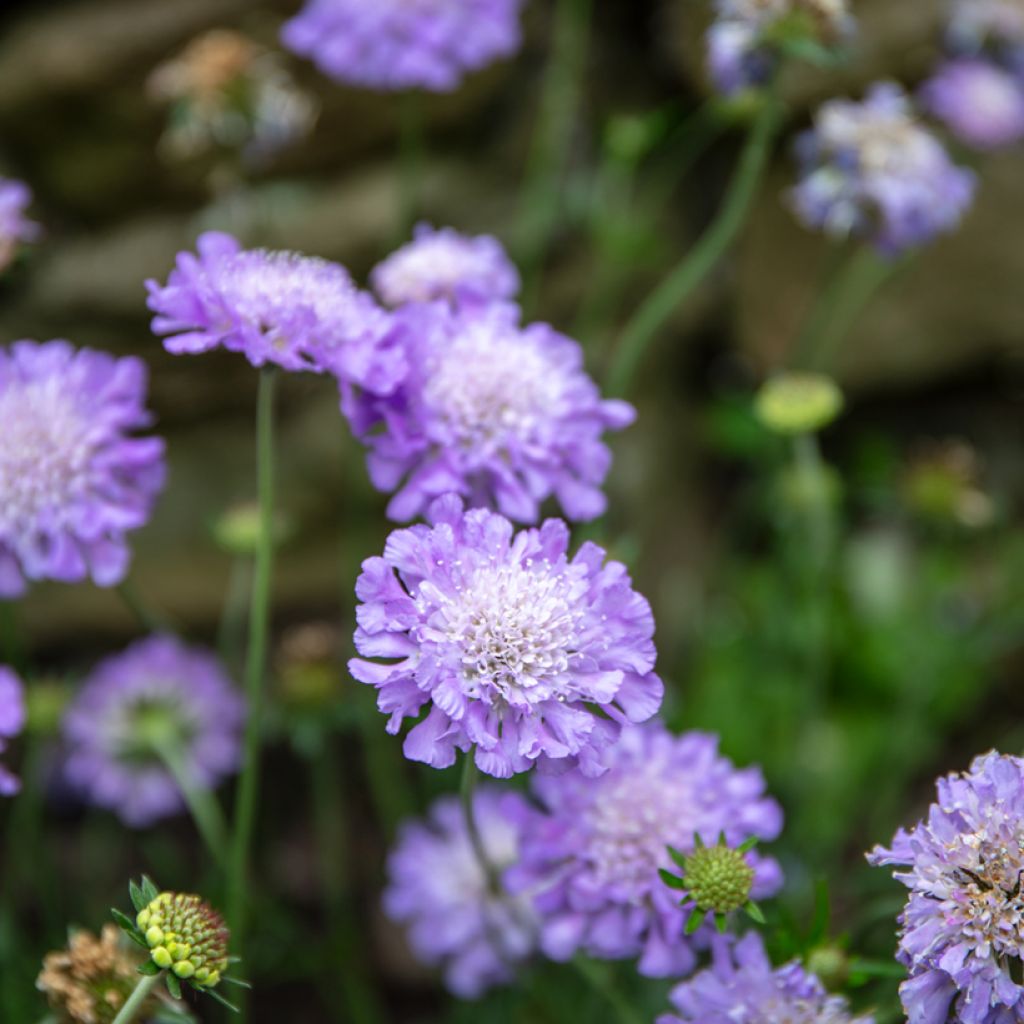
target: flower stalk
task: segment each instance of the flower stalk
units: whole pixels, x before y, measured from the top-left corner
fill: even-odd
[[[152,991],[162,979],[162,973],[141,976],[135,988],[123,1005],[111,1024],[131,1024],[141,1011]]]

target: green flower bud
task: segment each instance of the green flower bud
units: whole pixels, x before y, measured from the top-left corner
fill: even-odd
[[[172,956],[166,948],[159,946],[151,951],[151,957],[154,963],[162,969],[166,969],[170,967],[172,963]]]
[[[139,914],[140,921],[146,914],[149,927],[145,934],[146,943],[151,947],[151,959],[160,969],[170,969],[179,979],[188,979],[198,987],[209,988],[216,985],[228,965],[227,953],[229,934],[221,916],[195,895],[164,892],[156,897]]]
[[[755,399],[755,413],[763,425],[774,432],[785,435],[794,435],[817,432],[833,421],[843,408],[843,397],[841,391],[832,379],[821,374],[788,372],[773,377],[762,386]]]
[[[754,869],[748,864],[743,851],[721,844],[711,847],[698,847],[685,860],[684,870],[685,874],[684,881],[699,911],[725,914],[744,907],[749,902],[754,876]]]

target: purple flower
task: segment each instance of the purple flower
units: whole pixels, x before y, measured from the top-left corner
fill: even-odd
[[[120,654],[101,662],[86,680],[65,715],[62,728],[67,747],[66,777],[90,802],[113,811],[129,826],[142,827],[181,811],[186,804],[168,762],[177,761],[177,767],[195,788],[212,788],[239,767],[245,707],[243,699],[215,657],[202,649],[187,647],[175,638],[157,635],[139,641]]]
[[[12,261],[20,243],[32,241],[38,237],[39,226],[25,217],[25,211],[31,201],[31,190],[19,180],[0,178],[0,271],[4,270]]]
[[[132,437],[130,433],[152,422],[145,408],[146,367],[138,358],[120,358],[88,349],[75,349],[66,341],[20,341],[0,350],[0,569],[0,599],[23,594],[27,581],[49,578],[73,583],[89,576],[100,586],[112,586],[124,577],[130,557],[124,534],[145,524],[164,481],[163,441],[152,437]]]
[[[446,299],[452,302],[506,300],[514,298],[520,289],[520,276],[499,242],[491,236],[467,237],[450,228],[434,229],[425,223],[416,227],[413,241],[398,249],[374,269],[371,278],[374,289],[385,305],[396,307],[407,303]]]
[[[715,19],[707,34],[709,70],[716,87],[726,95],[763,84],[770,78],[778,62],[779,44],[784,36],[793,35],[829,43],[841,40],[852,32],[853,20],[848,10],[847,0],[715,0]]]
[[[287,48],[314,61],[323,72],[338,81],[378,90],[420,88],[441,93],[458,87],[465,73],[475,71],[514,53],[520,46],[519,18],[522,0],[328,0],[308,0],[303,10],[283,27],[282,40]]]
[[[604,771],[603,756],[618,737],[623,721],[644,721],[659,709],[664,689],[654,670],[653,618],[647,601],[633,590],[624,565],[604,561],[605,551],[588,541],[571,560],[567,556],[569,530],[560,519],[514,534],[511,522],[483,508],[464,512],[461,501],[451,494],[431,505],[432,526],[418,525],[391,533],[383,557],[366,559],[356,589],[359,600],[355,645],[361,657],[350,662],[352,676],[379,689],[378,708],[389,716],[388,732],[397,733],[405,717],[415,717],[428,705],[428,714],[408,733],[404,748],[407,757],[442,769],[453,764],[457,750],[475,749],[476,764],[487,774],[503,778],[533,767],[578,766],[589,776]]]
[[[367,446],[369,476],[378,490],[396,492],[387,508],[390,518],[403,522],[421,514],[433,498],[456,491],[475,506],[495,507],[512,520],[535,523],[541,502],[554,494],[569,520],[590,520],[603,513],[607,502],[600,488],[612,458],[602,439],[603,431],[622,428],[634,419],[635,410],[623,401],[603,400],[595,384],[583,371],[581,346],[543,323],[520,328],[516,306],[501,304],[453,309],[445,302],[405,307],[396,316],[404,332],[409,370],[403,385],[388,397],[345,395],[342,404],[355,430]]]
[[[779,1024],[784,1021],[788,1024],[874,1024],[871,1016],[852,1017],[845,999],[829,995],[817,977],[807,971],[796,961],[773,970],[759,935],[753,932],[734,943],[722,935],[712,938],[713,964],[673,990],[670,998],[678,1012],[659,1017],[656,1024]]]
[[[156,313],[152,326],[154,333],[165,336],[165,349],[174,354],[197,354],[219,347],[244,354],[255,367],[272,362],[290,371],[329,372],[349,383],[383,393],[393,388],[404,372],[401,353],[391,336],[391,318],[367,294],[357,289],[347,271],[337,264],[288,252],[243,249],[231,235],[208,231],[197,240],[198,255],[181,252],[165,286],[149,280],[149,308]]]
[[[687,855],[695,850],[695,833],[710,847],[724,831],[727,844],[735,846],[752,837],[774,839],[781,829],[782,813],[778,803],[764,795],[764,781],[759,768],[739,770],[718,753],[716,736],[694,732],[674,737],[659,721],[623,730],[618,744],[608,753],[609,772],[595,780],[577,772],[533,779],[533,790],[544,810],[530,812],[521,824],[522,845],[520,863],[507,876],[512,890],[535,893],[535,908],[541,920],[541,949],[554,960],[567,960],[581,950],[592,956],[612,959],[640,957],[638,969],[643,975],[661,977],[686,974],[695,966],[694,943],[704,946],[714,927],[707,922],[690,939],[684,932],[691,910],[680,906],[679,894],[661,882],[658,870],[674,869],[666,847],[671,846]],[[747,855],[755,874],[752,896],[756,899],[776,892],[782,883],[778,863],[753,852]]]
[[[948,43],[953,52],[962,55],[976,55],[984,51],[1015,63],[1013,55],[1024,56],[1024,9],[1018,0],[952,0],[948,30]]]
[[[926,107],[942,121],[963,143],[983,150],[994,149],[1012,144],[1024,138],[1024,77],[1017,76],[986,60],[960,59],[946,63],[924,87],[923,100]]]
[[[870,864],[907,866],[895,875],[911,892],[899,920],[901,926],[898,959],[909,969],[909,979],[900,986],[901,999],[911,1024],[946,1024],[952,1005],[954,1018],[964,1024],[1010,1024],[1024,1020],[1024,988],[1015,969],[1024,957],[1024,777],[1024,759],[992,752],[975,759],[968,773],[951,774],[937,782],[938,797],[926,817],[909,832],[899,829],[889,849],[877,847],[867,856]]]
[[[405,822],[387,864],[388,886],[384,894],[384,908],[391,918],[407,926],[410,946],[424,963],[444,966],[445,983],[452,992],[463,998],[476,998],[491,986],[513,980],[516,966],[528,956],[533,946],[533,920],[528,901],[494,892],[472,848],[459,799],[446,796],[435,803],[426,821]],[[481,787],[474,796],[474,816],[490,868],[499,874],[517,860],[519,837],[516,823],[525,801],[518,794]]]
[[[863,102],[832,100],[819,109],[814,129],[800,137],[798,148],[803,178],[790,195],[797,216],[806,225],[840,238],[853,235],[868,239],[883,253],[893,255],[927,242],[939,233],[955,229],[974,196],[975,178],[970,171],[953,164],[940,142],[918,121],[902,88],[892,83],[877,83]]]
[[[8,741],[20,733],[25,723],[26,711],[22,684],[16,674],[8,666],[0,665],[0,754],[4,753]],[[0,796],[12,796],[19,792],[21,784],[19,779],[10,772],[4,765],[0,763]]]

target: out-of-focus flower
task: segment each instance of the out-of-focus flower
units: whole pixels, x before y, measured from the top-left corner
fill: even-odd
[[[313,61],[327,75],[342,82],[378,90],[424,89],[441,93],[455,89],[465,76],[517,51],[521,41],[519,19],[522,0],[310,0],[301,12],[284,26],[281,39],[290,50]]]
[[[124,534],[146,524],[165,476],[163,440],[153,437],[133,437],[131,432],[150,425],[151,417],[145,408],[146,368],[141,359],[119,358],[88,349],[75,349],[65,341],[20,341],[0,350],[0,535],[0,597],[19,596],[29,580],[52,579],[75,583],[90,576],[100,586],[112,586],[125,576],[130,556]]]
[[[26,719],[26,708],[23,688],[20,679],[9,667],[0,664],[0,755],[5,751],[7,741],[18,735],[24,727]],[[0,796],[12,796],[20,790],[20,780],[10,772],[4,765],[0,763]]]
[[[903,89],[894,83],[877,83],[863,102],[836,100],[825,103],[816,116],[814,129],[799,137],[798,152],[802,170],[800,183],[790,192],[796,214],[804,224],[838,238],[855,236],[867,239],[885,254],[895,255],[956,227],[973,198],[976,178],[970,171],[954,164],[938,139],[919,122]]]
[[[186,158],[217,147],[237,150],[249,161],[260,162],[308,133],[316,119],[316,102],[297,87],[278,58],[241,33],[217,28],[196,38],[175,58],[158,66],[149,77],[146,88],[153,99],[173,104],[170,122],[160,144],[171,157]]]
[[[980,150],[998,149],[1024,139],[1024,75],[1014,74],[989,61],[976,59],[959,59],[947,63],[926,83],[921,96],[927,109],[937,117],[964,143]]]
[[[927,818],[908,831],[898,830],[889,849],[877,847],[867,856],[870,864],[902,866],[894,875],[911,891],[900,919],[900,939],[897,959],[908,968],[909,978],[900,987],[901,1000],[911,1024],[942,1024],[951,1016],[967,1024],[1007,1024],[1024,1020],[1024,988],[1016,971],[1024,953],[1024,760],[992,752],[975,759],[968,773],[955,773],[937,781],[937,801],[931,805]]]
[[[1014,56],[1024,57],[1024,7],[1019,0],[951,0],[948,33],[948,42],[953,52],[966,55],[977,54],[983,51],[1014,61]]]
[[[721,836],[733,847],[751,838],[775,839],[782,826],[780,805],[764,794],[764,779],[757,768],[739,770],[717,752],[717,737],[697,732],[673,737],[660,722],[626,729],[608,755],[609,772],[595,780],[576,772],[533,779],[533,789],[544,811],[530,810],[521,825],[521,861],[507,876],[512,890],[532,893],[541,924],[541,949],[554,960],[567,960],[579,951],[602,958],[640,957],[638,970],[647,977],[687,974],[696,964],[694,945],[704,945],[713,928],[707,923],[689,939],[685,932],[692,905],[681,907],[678,894],[663,882],[658,872],[673,867],[667,847],[692,855],[698,835],[709,846]],[[781,884],[781,871],[775,861],[750,851],[746,856],[755,873],[751,894],[755,899],[775,893]]]
[[[220,914],[198,896],[193,894],[162,892],[137,913],[136,924],[150,950],[150,959],[160,969],[167,970],[201,990],[215,987],[228,969],[229,932]]]
[[[0,177],[0,273],[13,261],[21,244],[35,240],[39,234],[39,226],[25,216],[25,211],[31,201],[31,190],[21,181]]]
[[[58,1024],[111,1024],[140,979],[137,970],[141,960],[122,938],[119,928],[111,924],[103,927],[100,938],[87,931],[75,931],[70,937],[67,949],[46,954],[36,986],[45,996]],[[160,1005],[157,996],[151,993],[140,1009],[139,1018],[145,1020],[153,1016]]]
[[[644,721],[659,709],[664,689],[654,670],[653,618],[647,601],[633,590],[624,565],[605,561],[605,551],[588,541],[571,560],[567,556],[569,530],[560,519],[515,534],[509,520],[481,508],[464,512],[461,500],[451,495],[435,502],[428,513],[433,526],[419,525],[391,533],[383,556],[365,560],[358,585],[356,648],[362,657],[349,662],[354,677],[379,689],[378,707],[390,717],[388,732],[397,733],[404,718],[417,716],[426,705],[429,713],[408,733],[405,756],[443,769],[454,762],[457,750],[473,750],[477,766],[488,774],[504,778],[535,766],[564,768],[577,764],[585,775],[604,772],[604,758],[626,721]]]
[[[515,298],[520,288],[519,274],[498,240],[490,236],[467,237],[450,228],[435,229],[425,223],[416,227],[413,241],[395,251],[372,271],[371,280],[377,294],[386,305],[396,307],[407,303],[446,299],[453,302],[506,300]]]
[[[755,402],[755,411],[760,421],[771,430],[784,435],[811,433],[821,430],[837,417],[843,407],[843,396],[838,386],[830,377],[819,373],[782,373],[768,380],[758,392]]]
[[[929,444],[909,463],[903,477],[901,490],[904,500],[911,510],[924,520],[937,525],[955,525],[972,529],[988,526],[993,521],[995,510],[991,495],[983,488],[981,467],[977,452],[969,445],[961,441],[948,441],[941,444]]]
[[[174,354],[197,354],[219,347],[244,354],[255,367],[271,363],[291,371],[331,372],[342,381],[375,391],[389,391],[396,385],[404,370],[403,356],[390,337],[391,319],[368,294],[357,289],[347,271],[338,264],[293,253],[242,249],[237,240],[221,232],[207,232],[197,240],[198,255],[181,252],[166,285],[148,281],[149,307],[156,315],[151,326],[155,334],[164,336],[165,349]]]
[[[499,876],[491,880],[475,854],[458,798],[446,797],[436,803],[425,821],[405,822],[400,831],[398,841],[388,860],[388,886],[383,896],[387,915],[407,926],[410,945],[418,958],[430,965],[442,965],[447,988],[462,998],[476,998],[491,986],[513,980],[516,966],[528,956],[533,946],[533,917],[527,899],[510,897],[495,888],[503,871],[517,860],[519,840],[516,821],[522,816],[523,798],[516,794],[483,787],[474,794],[474,816],[489,868]]]
[[[256,501],[242,501],[227,507],[211,524],[210,528],[214,541],[226,553],[240,557],[255,556],[259,541],[261,522],[260,504]],[[281,546],[294,536],[295,524],[283,510],[275,510],[272,530],[274,543]]]
[[[183,795],[168,762],[176,761],[176,769],[197,789],[211,788],[237,769],[240,757],[240,740],[245,711],[243,699],[214,656],[201,649],[186,647],[173,637],[153,636],[102,662],[85,681],[66,714],[62,728],[67,745],[66,774],[69,781],[93,803],[111,809],[128,825],[141,828],[184,809]]]
[[[602,399],[596,385],[584,371],[581,346],[544,323],[519,327],[517,307],[500,303],[452,309],[446,302],[407,306],[396,314],[406,345],[408,372],[403,384],[389,397],[343,394],[343,406],[355,430],[367,446],[370,478],[378,490],[396,492],[387,508],[389,517],[402,522],[421,514],[433,498],[453,491],[463,495],[472,506],[495,507],[514,521],[536,522],[540,503],[553,494],[570,520],[590,520],[602,514],[607,504],[601,488],[612,458],[601,437],[605,431],[624,428],[636,416],[633,407],[622,401]]]
[[[670,996],[677,1012],[659,1017],[657,1024],[776,1024],[783,1021],[789,1024],[874,1024],[871,1016],[853,1017],[845,999],[828,995],[818,978],[795,961],[773,970],[760,937],[755,933],[749,933],[733,945],[724,937],[713,938],[713,962],[711,966],[675,988]]]
[[[338,667],[343,661],[342,653],[346,645],[338,625],[331,622],[306,622],[288,629],[283,635],[275,657],[278,693],[283,703],[291,708],[307,708],[316,712],[319,717],[328,707],[336,707],[339,693],[339,678]]]
[[[854,23],[846,0],[715,0],[715,19],[708,33],[708,55],[710,72],[717,88],[728,94],[762,84],[771,76],[786,45],[835,46],[851,34]]]

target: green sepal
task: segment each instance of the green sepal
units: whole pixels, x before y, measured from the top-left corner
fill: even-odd
[[[179,978],[172,972],[168,971],[166,975],[166,986],[169,993],[173,999],[178,1000],[182,999],[181,990],[181,986]]]
[[[138,966],[137,971],[140,974],[146,976],[153,976],[159,973],[161,969],[158,965],[151,960],[147,960]]]
[[[717,929],[720,934],[725,934],[728,926],[726,914],[714,914]]]
[[[137,926],[129,917],[119,910],[115,908],[111,908],[111,914],[115,921],[128,938],[148,951],[149,947]]]
[[[687,856],[673,847],[669,846],[667,849],[670,857],[676,865],[685,870]]]
[[[704,922],[705,916],[705,912],[695,908],[691,913],[686,923],[685,930],[685,935],[691,935],[699,929]]]
[[[209,996],[234,1013],[240,1012],[237,1006],[236,1006],[213,989],[197,989],[200,991]]]
[[[687,887],[683,878],[673,874],[669,870],[658,868],[659,876],[664,884],[672,889],[681,890],[685,890]]]
[[[763,925],[766,923],[763,913],[758,905],[752,901],[748,901],[743,908],[747,915],[758,924]]]
[[[699,833],[695,832],[694,835],[694,845],[695,849],[703,849],[705,845]]]
[[[224,983],[229,984],[249,990],[251,990],[253,986],[248,982],[244,980],[225,975],[220,979]]]
[[[141,880],[141,890],[147,905],[160,895],[160,891],[155,885],[149,877],[144,875]]]
[[[738,853],[745,854],[754,848],[758,842],[757,837],[750,837],[736,848]]]
[[[148,905],[149,901],[145,897],[140,887],[133,881],[133,880],[129,880],[129,891],[131,902],[136,912],[140,912]]]

